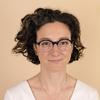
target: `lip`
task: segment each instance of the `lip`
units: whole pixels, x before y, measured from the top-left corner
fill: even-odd
[[[48,60],[51,62],[55,62],[56,63],[61,61],[63,59],[57,59],[55,60]]]

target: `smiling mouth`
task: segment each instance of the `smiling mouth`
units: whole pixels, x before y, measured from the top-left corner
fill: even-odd
[[[51,62],[55,62],[56,63],[61,61],[63,59],[59,59],[57,60],[48,60]]]

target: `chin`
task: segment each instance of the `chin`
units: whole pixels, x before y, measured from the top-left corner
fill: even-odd
[[[48,70],[57,72],[63,70],[67,69],[66,68],[66,64],[62,63],[48,63],[47,67],[48,69]]]

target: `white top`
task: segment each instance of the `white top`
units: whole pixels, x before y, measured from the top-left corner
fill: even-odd
[[[23,82],[16,86],[12,88],[11,88],[8,90],[7,91],[4,97],[4,100],[36,100],[29,85],[27,81],[23,81]],[[93,88],[82,82],[78,80],[77,81],[77,82],[71,98],[71,100],[100,100],[99,95],[96,90],[96,89]]]

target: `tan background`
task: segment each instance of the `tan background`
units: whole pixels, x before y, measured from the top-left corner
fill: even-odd
[[[65,10],[69,12],[75,14],[73,15],[77,16],[80,21],[81,25],[82,36],[82,40],[83,44],[88,48],[85,50],[85,54],[84,57],[80,59],[80,61],[74,63],[69,65],[68,68],[68,72],[72,75],[76,77],[90,85],[96,88],[99,92],[100,93],[100,48],[100,0],[1,0],[3,1],[0,0],[0,100],[2,100],[6,89],[17,84],[23,80],[24,80],[34,75],[39,72],[39,66],[34,65],[27,61],[23,56],[13,55],[11,52],[11,50],[15,43],[14,40],[15,35],[19,29],[20,23],[20,19],[25,15],[32,12],[38,7],[50,7],[58,9]]]

